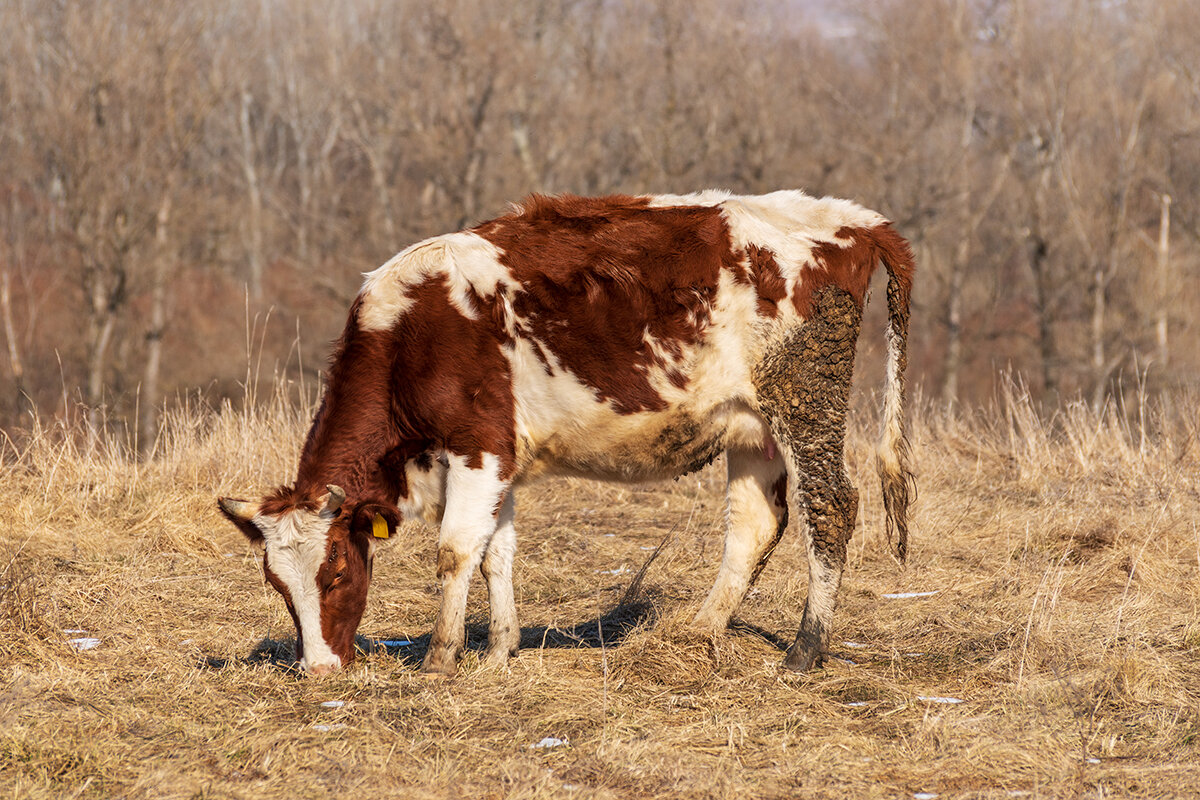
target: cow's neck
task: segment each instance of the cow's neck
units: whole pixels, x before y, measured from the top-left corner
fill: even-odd
[[[319,487],[329,484],[340,485],[352,499],[394,503],[400,488],[396,470],[386,468],[388,455],[399,445],[390,410],[389,362],[385,354],[383,337],[355,331],[353,313],[330,372],[326,391],[302,452],[297,479],[298,486]]]
[[[355,499],[394,502],[400,488],[381,463],[392,448],[386,437],[387,425],[386,414],[374,413],[360,406],[356,407],[353,414],[340,413],[336,401],[331,411],[331,398],[327,396],[315,420],[301,455],[296,485],[318,488],[328,484],[336,485],[344,489],[348,496]]]

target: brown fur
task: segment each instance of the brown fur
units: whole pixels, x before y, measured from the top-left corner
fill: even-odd
[[[320,615],[322,634],[332,651],[346,664],[354,660],[354,637],[365,609],[371,569],[368,540],[362,535],[354,535],[346,525],[338,525],[331,530],[325,560],[318,571],[317,584],[321,594]]]
[[[747,249],[750,281],[758,293],[757,308],[760,316],[775,317],[778,313],[778,302],[787,296],[786,282],[774,258],[773,252],[768,248],[750,244]]]
[[[680,356],[684,346],[696,345],[708,325],[721,268],[737,269],[727,227],[717,207],[647,208],[644,200],[618,197],[597,199],[533,196],[517,213],[480,225],[475,232],[502,250],[501,260],[523,287],[512,303],[519,325],[545,345],[561,363],[620,413],[661,410],[667,405],[647,379],[648,366],[667,366],[642,340],[646,331],[672,355]],[[686,385],[686,377],[679,372],[668,374],[677,387]]]

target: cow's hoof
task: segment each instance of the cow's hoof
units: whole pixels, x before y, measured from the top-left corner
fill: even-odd
[[[788,650],[782,665],[785,669],[796,672],[805,672],[820,667],[823,662],[822,654],[818,648],[795,644]]]
[[[489,646],[485,652],[483,659],[483,663],[487,666],[494,667],[501,667],[506,665],[510,658],[518,656],[519,648],[514,646],[501,645],[495,647]]]
[[[434,676],[451,677],[457,674],[457,661],[454,651],[449,648],[442,648],[434,647],[427,651],[420,671],[427,676]]]

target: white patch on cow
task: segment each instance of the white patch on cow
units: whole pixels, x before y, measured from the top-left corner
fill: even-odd
[[[295,509],[277,517],[259,514],[251,520],[263,531],[269,567],[287,588],[300,625],[303,642],[303,654],[299,666],[307,671],[315,667],[341,667],[340,657],[333,653],[322,632],[320,618],[320,594],[317,584],[317,573],[326,556],[328,545],[328,534],[333,517]]]
[[[468,319],[477,319],[479,314],[471,295],[490,297],[499,293],[507,304],[506,289],[515,284],[505,266],[500,262],[501,250],[473,232],[465,231],[436,237],[412,245],[375,270],[366,274],[360,293],[362,305],[359,311],[359,327],[365,331],[390,329],[399,317],[408,311],[414,303],[409,290],[432,278],[441,277],[446,280],[451,304]]]
[[[900,334],[889,325],[886,331],[887,351],[886,376],[883,421],[880,438],[876,450],[879,466],[886,474],[894,479],[899,479],[904,472],[901,460],[903,434],[902,423],[903,410],[902,405],[903,377],[900,370]]]
[[[467,594],[472,573],[482,562],[485,551],[497,528],[497,514],[509,488],[509,482],[502,480],[499,455],[483,452],[479,469],[470,467],[470,457],[452,454],[448,456],[445,511],[443,515],[438,547],[438,572],[442,587],[442,604],[431,635],[424,665],[425,669],[440,672],[453,672],[456,654],[464,644]]]
[[[731,616],[745,597],[753,570],[775,537],[779,517],[784,511],[775,507],[774,486],[786,469],[782,462],[765,460],[762,450],[755,448],[736,448],[727,453],[727,499],[726,534],[722,561],[717,577],[694,622],[697,626],[715,634],[725,629]]]
[[[419,519],[434,526],[441,521],[445,505],[447,466],[441,455],[430,454],[432,459],[430,468],[424,469],[417,465],[416,459],[411,459],[404,464],[408,495],[399,499],[398,507],[404,519]]]
[[[732,193],[726,190],[716,189],[709,189],[698,192],[683,195],[671,194],[659,194],[647,196],[649,207],[654,208],[689,206],[700,206],[709,207],[717,205],[733,197]]]
[[[828,565],[817,551],[817,547],[810,529],[805,536],[809,567],[809,592],[807,600],[806,617],[811,615],[820,621],[822,630],[827,634],[830,629],[835,608],[842,575],[842,567]]]
[[[811,196],[800,190],[782,190],[762,195],[735,195],[725,190],[710,190],[684,195],[661,194],[649,196],[649,206],[657,208],[688,206],[721,207],[733,234],[735,247],[744,247],[746,243],[771,244],[759,236],[752,235],[755,231],[776,239],[780,233],[818,241],[837,241],[834,235],[841,227],[874,227],[886,221],[884,217],[851,201],[837,198]]]
[[[452,544],[458,552],[466,553],[474,549],[481,539],[485,544],[496,528],[496,517],[494,513],[508,486],[500,477],[500,463],[498,455],[486,452],[481,455],[481,468],[468,467],[469,457],[449,453],[446,474],[446,506],[442,519],[442,543]],[[465,543],[460,550],[460,542]]]

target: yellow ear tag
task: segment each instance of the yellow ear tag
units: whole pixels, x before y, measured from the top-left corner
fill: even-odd
[[[378,513],[374,516],[372,532],[375,538],[386,539],[390,537],[389,529],[386,520]]]

